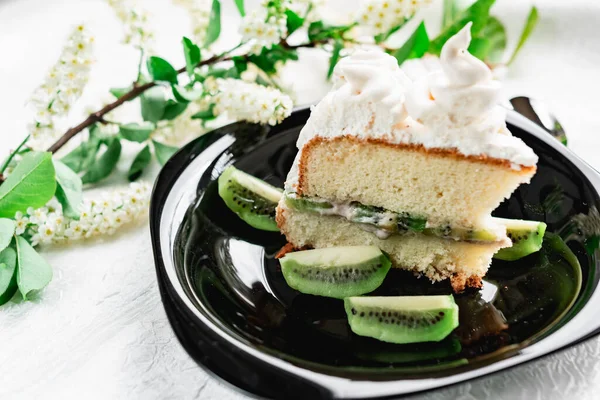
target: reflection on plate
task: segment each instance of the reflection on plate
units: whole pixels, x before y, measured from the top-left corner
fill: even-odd
[[[344,393],[352,397],[394,395],[444,385],[489,372],[486,368],[508,358],[517,363],[525,349],[537,343],[553,340],[553,336],[583,309],[597,285],[598,213],[595,207],[599,204],[597,190],[576,165],[543,139],[543,132],[535,135],[509,123],[512,132],[523,139],[540,157],[537,173],[530,185],[523,185],[495,211],[495,216],[546,221],[548,231],[541,251],[514,262],[494,260],[481,291],[472,291],[456,296],[461,325],[441,343],[394,345],[354,335],[349,328],[341,300],[303,295],[287,286],[274,255],[286,241],[278,233],[258,231],[247,225],[227,208],[218,195],[216,180],[223,169],[230,164],[280,187],[296,153],[295,140],[309,113],[305,110],[296,113],[281,126],[271,129],[242,124],[236,124],[216,131],[187,146],[167,164],[157,183],[152,206],[152,231],[163,298],[176,332],[189,352],[205,367],[241,388],[263,396],[327,397]],[[404,271],[392,270],[375,295],[449,294],[451,290],[447,283],[433,284]],[[600,326],[600,321],[596,320],[590,332]],[[554,349],[570,344],[557,342]],[[428,377],[438,377],[436,381],[422,381]]]

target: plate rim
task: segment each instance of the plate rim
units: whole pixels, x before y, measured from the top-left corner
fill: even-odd
[[[164,279],[160,286],[168,283],[171,301],[177,300],[199,324],[216,336],[255,361],[264,363],[323,388],[333,397],[346,398],[380,398],[402,395],[435,389],[473,379],[525,363],[577,344],[600,333],[600,309],[594,311],[591,306],[595,302],[600,301],[600,290],[594,290],[587,302],[572,318],[554,333],[523,349],[511,357],[471,370],[433,379],[413,378],[391,381],[352,380],[305,369],[240,342],[235,338],[225,334],[211,321],[200,313],[186,294],[176,272],[173,257],[173,224],[180,226],[181,221],[164,221],[166,207],[181,206],[181,198],[174,205],[172,197],[177,184],[186,181],[185,176],[191,164],[199,161],[201,154],[189,154],[197,145],[202,136],[195,139],[180,149],[166,164],[157,177],[152,194],[150,208],[150,224],[152,244],[158,280]],[[574,164],[589,181],[598,195],[600,195],[600,173],[550,135],[545,130],[517,112],[508,110],[507,121],[539,139],[556,150]],[[224,150],[231,144],[220,136],[207,145],[212,146],[220,142]],[[584,321],[599,320],[599,326],[590,328],[585,326]],[[283,131],[293,118],[289,118],[277,127]],[[161,296],[164,305],[167,292],[161,286]],[[295,114],[306,112],[307,108],[294,109]],[[237,124],[230,124],[218,130],[229,130]],[[568,331],[577,333],[576,337],[564,333]],[[205,369],[211,370],[202,363],[198,362]],[[179,163],[183,155],[185,162]],[[170,316],[169,323],[174,326]],[[255,395],[245,390],[246,394]],[[237,390],[242,389],[236,385]]]

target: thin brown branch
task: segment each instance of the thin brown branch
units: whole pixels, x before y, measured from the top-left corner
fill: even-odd
[[[132,100],[150,88],[156,86],[156,82],[150,82],[132,89],[114,102],[107,105],[98,111],[91,114],[83,121],[78,125],[67,130],[53,145],[49,147],[47,151],[54,153],[64,146],[67,142],[80,132],[93,124],[101,121],[106,114],[128,101]]]
[[[83,121],[79,124],[67,130],[53,145],[49,147],[47,151],[54,153],[60,149],[75,136],[95,123],[102,123],[106,114],[117,108],[126,102],[134,99],[152,87],[157,86],[157,82],[152,81],[141,85],[133,85],[132,89],[115,101],[105,106],[101,109],[91,114]],[[233,58],[229,56],[225,57],[226,53],[220,55],[216,55],[200,62],[197,66],[198,67],[219,62],[229,61]],[[284,39],[280,44],[287,49],[309,48],[321,44],[327,41],[309,42],[304,44],[291,46]],[[187,67],[183,67],[177,70],[178,74],[184,73]]]

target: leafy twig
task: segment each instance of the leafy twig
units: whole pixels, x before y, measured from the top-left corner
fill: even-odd
[[[79,133],[93,124],[104,121],[103,116],[117,108],[126,102],[134,99],[149,89],[158,85],[157,81],[152,81],[139,86],[134,87],[115,101],[105,106],[101,109],[91,114],[83,121],[79,124],[67,130],[54,144],[49,147],[47,151],[55,153],[65,145],[70,140]],[[197,64],[196,67],[227,61],[231,61],[232,57],[227,55],[239,47],[240,45],[239,45],[225,52],[202,61]],[[301,48],[310,48],[327,42],[327,40],[322,40],[314,41],[298,45],[289,45],[284,39],[281,45],[287,49],[291,50]],[[175,71],[179,74],[186,72],[186,66]]]
[[[91,114],[83,121],[79,124],[67,130],[53,145],[49,147],[47,151],[54,153],[64,146],[67,142],[79,133],[93,124],[99,122],[103,121],[103,116],[117,108],[126,102],[134,99],[149,89],[158,85],[158,83],[153,81],[133,88],[115,101],[107,105],[101,109]],[[227,61],[232,58],[228,57],[219,59],[219,56],[215,56],[200,62],[197,67],[217,62]],[[185,72],[187,68],[183,67],[176,71],[179,74]]]

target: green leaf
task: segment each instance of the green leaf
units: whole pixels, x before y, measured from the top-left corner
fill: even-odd
[[[330,58],[328,71],[327,76],[328,80],[330,78],[333,73],[335,67],[340,58],[340,51],[344,48],[344,44],[342,40],[336,40],[334,43],[332,53]]]
[[[233,64],[234,62],[234,67],[239,75],[240,75],[245,71],[246,71],[248,67],[248,63],[245,57],[237,56],[236,56],[232,58]]]
[[[60,160],[71,169],[77,173],[82,171],[88,168],[93,161],[100,147],[100,141],[86,141],[76,148]]]
[[[473,37],[468,50],[471,54],[476,57],[483,61],[487,60],[487,57],[491,50],[492,42],[486,38],[478,37],[474,39]]]
[[[147,59],[147,67],[148,71],[154,80],[159,81],[164,81],[176,84],[178,81],[177,76],[177,72],[172,65],[165,60],[159,57],[152,56]]]
[[[182,41],[186,63],[186,70],[190,79],[193,79],[194,73],[195,68],[199,63],[201,59],[201,55],[200,48],[195,44],[187,37],[183,37]]]
[[[196,119],[209,120],[216,118],[216,116],[214,113],[214,104],[211,104],[209,108],[206,110],[201,111],[191,116],[192,119]]]
[[[477,57],[485,61],[496,63],[501,62],[507,45],[507,37],[504,25],[495,17],[490,17],[486,25],[476,38],[474,38],[468,50]],[[481,43],[477,43],[477,41],[481,41]]]
[[[316,41],[323,38],[321,38],[321,37],[326,31],[324,23],[321,21],[315,21],[310,24],[308,30],[308,37],[310,42]]]
[[[234,0],[240,14],[243,18],[245,15],[245,13],[244,0]]]
[[[17,261],[17,283],[24,300],[27,300],[29,295],[42,289],[52,280],[53,272],[50,266],[35,250],[22,236],[16,237]]]
[[[201,88],[199,89],[188,88],[177,85],[172,85],[172,89],[175,99],[179,102],[186,103],[190,102],[195,101],[201,98],[203,94],[203,90]]]
[[[170,146],[153,140],[154,149],[155,155],[158,161],[161,165],[165,165],[168,160],[178,151],[177,147]]]
[[[101,140],[101,135],[96,124],[89,128],[89,136],[87,140],[83,142],[76,148],[60,160],[66,165],[75,172],[78,173],[87,169],[94,160],[100,148]]]
[[[131,90],[133,88],[130,86],[126,87],[118,88],[110,88],[109,91],[112,95],[116,97],[117,99],[120,98]]]
[[[240,75],[238,72],[237,67],[233,66],[235,67],[227,68],[212,68],[204,75],[203,79],[210,77],[219,78],[232,78],[236,79],[240,77]]]
[[[398,65],[402,64],[405,60],[413,58],[418,58],[423,56],[429,47],[429,38],[423,21],[421,23],[404,44],[403,46],[391,53],[398,61]]]
[[[12,173],[0,187],[0,217],[4,217],[13,218],[18,211],[25,212],[28,207],[38,208],[44,206],[54,195],[56,188],[55,170],[52,161],[52,154],[48,152],[31,152],[26,154],[18,164]]]
[[[149,164],[151,160],[151,154],[149,145],[146,145],[136,156],[133,161],[128,172],[128,177],[129,181],[134,181],[138,179],[141,175],[143,171]]]
[[[220,34],[221,30],[221,6],[219,0],[213,0],[209,20],[209,24],[207,28],[206,39],[205,37],[204,47],[208,47],[217,40]]]
[[[477,0],[475,3],[458,15],[454,22],[444,30],[443,30],[441,34],[431,41],[428,52],[438,56],[445,42],[461,30],[468,22],[472,21],[473,23],[471,31],[473,37],[477,37],[480,31],[484,28],[488,21],[490,8],[494,4],[495,0]]]
[[[529,14],[523,31],[516,47],[512,55],[509,60],[508,64],[510,65],[515,59],[517,55],[527,40],[533,30],[537,24],[539,17],[538,13],[538,9],[534,6],[531,10]]]
[[[160,87],[151,88],[141,95],[141,112],[142,118],[146,121],[154,122],[155,123],[162,119],[166,108],[167,102],[164,88]]]
[[[248,60],[253,63],[267,74],[275,74],[277,71],[276,64],[279,60],[284,63],[289,60],[298,60],[298,56],[295,49],[287,49],[279,45],[274,45],[269,49],[263,48],[260,54],[253,54],[248,56]]]
[[[81,179],[83,184],[95,183],[109,176],[116,166],[121,154],[122,147],[118,138],[114,138],[108,145],[106,151],[98,158],[95,161],[88,169]]]
[[[119,131],[120,134],[124,139],[129,141],[141,143],[145,141],[149,138],[151,133],[156,129],[156,124],[147,121],[142,123],[131,123],[125,124],[120,126]]]
[[[0,305],[7,303],[14,295],[18,288],[17,282],[16,253],[14,249],[10,248],[6,248],[0,252]]]
[[[162,119],[167,120],[173,120],[184,112],[187,107],[188,103],[180,103],[170,99],[167,102]]]
[[[459,12],[457,2],[457,0],[444,0],[443,3],[442,27],[442,29],[449,27],[453,23],[457,16]]]
[[[304,24],[304,19],[297,14],[293,11],[289,9],[285,11],[285,15],[287,16],[287,20],[286,24],[287,26],[288,36],[290,35]]]
[[[344,33],[349,30],[353,28],[357,23],[353,23],[348,25],[336,26],[325,25],[322,21],[315,21],[309,25],[308,32],[309,41],[314,42],[323,41],[327,39],[336,38],[341,38]]]
[[[79,219],[80,209],[83,198],[82,182],[79,176],[67,166],[58,160],[53,161],[56,173],[57,186],[55,196],[62,206],[64,215],[70,218],[77,220]]]
[[[15,231],[15,227],[14,222],[10,219],[0,218],[0,251],[4,250],[10,243],[12,239],[13,235]]]

